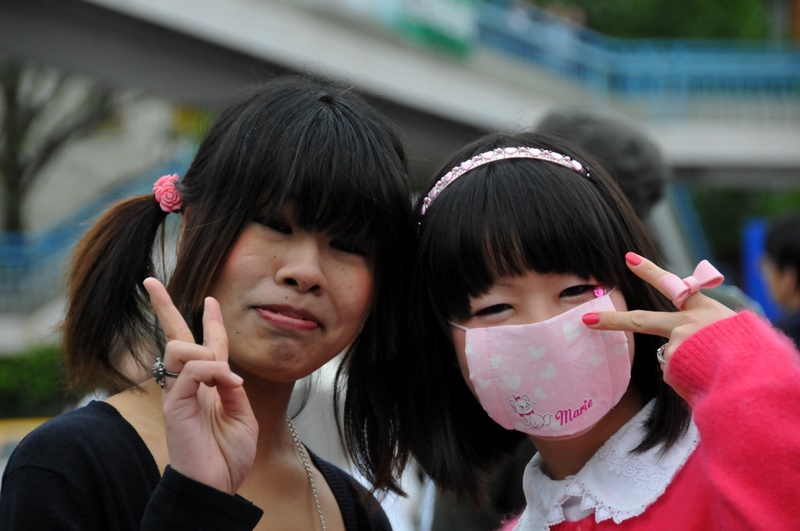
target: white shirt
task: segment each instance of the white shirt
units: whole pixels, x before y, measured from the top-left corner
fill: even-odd
[[[630,453],[642,441],[646,433],[644,425],[655,404],[652,400],[603,445],[578,473],[563,480],[554,480],[546,476],[542,470],[541,456],[537,453],[527,466],[524,474],[523,485],[527,506],[516,526],[515,531],[545,530],[564,521],[578,521],[594,513],[597,523],[612,518],[616,524],[639,515],[663,494],[673,478],[686,462],[699,442],[699,434],[695,425],[691,423],[686,434],[665,453],[661,454],[662,446],[650,449],[643,453]]]

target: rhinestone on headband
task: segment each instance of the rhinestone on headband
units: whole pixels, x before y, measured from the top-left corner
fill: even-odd
[[[580,162],[562,154],[544,149],[523,147],[510,147],[506,148],[500,148],[477,155],[463,162],[452,169],[438,181],[423,200],[420,213],[424,216],[427,210],[434,200],[442,191],[459,177],[471,170],[482,165],[504,159],[527,158],[541,160],[558,164],[573,170],[588,178],[590,175]]]

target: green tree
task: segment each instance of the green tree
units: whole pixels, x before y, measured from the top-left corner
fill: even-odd
[[[63,361],[61,355],[61,346],[57,344],[33,346],[24,352],[6,356],[0,356],[0,417],[54,416],[60,413],[70,404],[74,403],[79,398],[66,392],[63,379]]]
[[[733,270],[738,270],[740,263],[742,229],[750,218],[771,218],[785,212],[797,210],[800,203],[800,188],[788,188],[780,190],[757,188],[748,189],[690,186],[690,193],[706,235],[715,257],[730,265]]]
[[[717,0],[544,0],[537,3],[543,8],[567,5],[577,6],[584,11],[587,26],[593,30],[609,36],[627,38],[687,38],[710,39],[765,39],[768,34],[768,22],[767,9],[763,0],[728,0],[722,3]]]
[[[69,143],[94,131],[99,124],[115,113],[111,92],[49,67],[0,60],[0,190],[2,194],[3,217],[1,230],[21,233],[24,229],[22,215],[25,198],[31,186],[51,158]]]

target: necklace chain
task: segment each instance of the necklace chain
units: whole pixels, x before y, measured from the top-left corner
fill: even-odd
[[[295,428],[291,420],[287,415],[286,419],[293,441],[306,472],[322,529],[322,531],[327,531],[326,525],[320,503],[310,463],[303,445],[299,438]]]

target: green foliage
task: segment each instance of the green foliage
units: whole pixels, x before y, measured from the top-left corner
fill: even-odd
[[[3,417],[23,417],[52,416],[61,413],[72,398],[64,391],[63,380],[63,367],[60,353],[61,345],[43,345],[34,347],[20,354],[6,357],[0,357],[0,412]]]
[[[214,114],[204,109],[185,106],[174,107],[172,115],[173,129],[175,133],[189,139],[197,146],[206,135],[212,124],[214,119]]]
[[[787,211],[800,209],[800,188],[778,190],[742,188],[733,189],[702,187],[691,187],[690,192],[699,217],[715,257],[729,264],[738,264],[740,260],[742,230],[747,220],[753,218],[770,218]]]
[[[547,0],[538,2],[542,7],[564,5],[579,6],[585,13],[587,27],[610,36],[626,38],[686,38],[709,39],[765,39],[768,33],[766,6],[762,0],[728,0],[724,3],[714,0],[563,0],[552,1]]]

